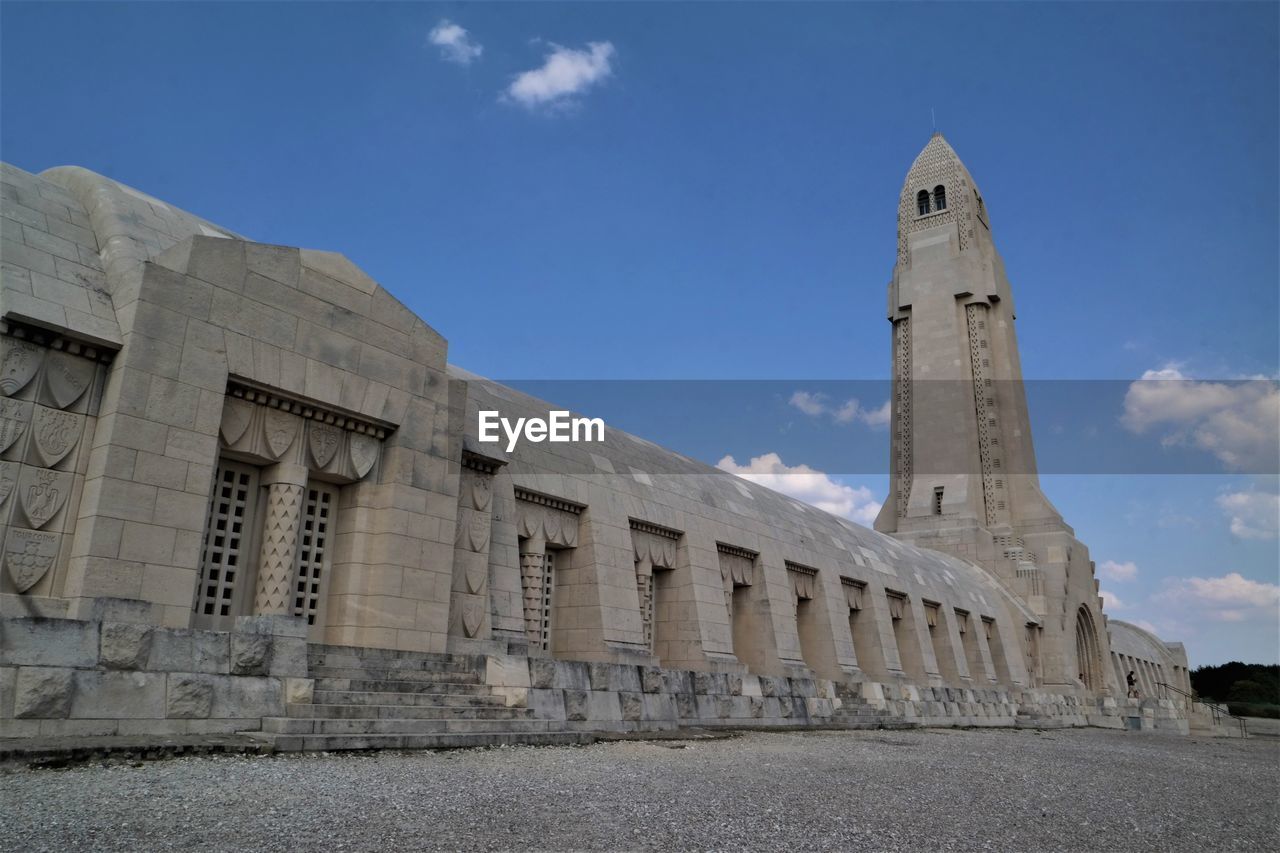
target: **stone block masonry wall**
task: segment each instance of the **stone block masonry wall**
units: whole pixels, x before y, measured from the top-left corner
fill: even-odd
[[[77,620],[36,617],[0,619],[0,737],[217,734],[260,729],[262,717],[281,713],[287,702],[310,701],[312,681],[307,676],[305,621],[288,617],[243,617],[232,632],[164,628],[150,623],[145,603],[98,600],[91,620]]]
[[[811,726],[830,723],[838,704],[834,683],[829,680],[714,673],[596,662],[567,661],[542,658],[489,657],[487,665],[487,683],[512,706],[532,708],[539,719],[559,721],[565,730],[626,732],[662,730],[689,727]]]

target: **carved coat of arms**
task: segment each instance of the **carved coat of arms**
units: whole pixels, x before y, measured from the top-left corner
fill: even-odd
[[[8,462],[0,462],[0,509],[5,506],[9,497],[13,492],[16,486],[16,480],[18,475],[19,467],[18,463]]]
[[[378,441],[371,436],[359,433],[351,433],[349,441],[349,452],[352,465],[358,478],[362,478],[369,473],[377,459],[378,449]]]
[[[329,465],[337,451],[341,436],[341,432],[336,426],[314,422],[310,424],[308,435],[308,445],[313,460],[317,468],[323,469]]]
[[[27,385],[36,373],[40,363],[40,350],[33,345],[25,342],[7,339],[4,348],[3,355],[0,359],[0,392],[7,396],[15,394]]]
[[[32,435],[37,456],[43,467],[53,467],[69,454],[79,441],[82,421],[81,416],[40,406],[34,408]]]
[[[45,469],[27,467],[22,470],[18,484],[19,498],[22,510],[30,526],[35,529],[41,528],[53,518],[67,501],[73,482],[73,474],[69,472],[61,472]]]
[[[30,422],[32,403],[8,399],[0,399],[0,452],[8,450],[25,432]]]
[[[66,408],[76,402],[87,391],[94,374],[95,364],[89,360],[61,352],[52,352],[47,356],[44,376],[45,396],[58,408]]]
[[[462,617],[464,630],[467,637],[475,637],[483,624],[485,614],[484,601],[472,599],[464,602],[462,606]]]
[[[18,529],[10,529],[5,546],[4,562],[18,592],[24,593],[37,583],[47,572],[56,558],[60,539],[58,534]]]
[[[284,454],[294,442],[301,421],[292,414],[275,409],[267,409],[265,413],[264,433],[267,446],[270,452],[274,457],[278,458]]]
[[[236,397],[228,396],[225,402],[220,429],[223,441],[229,446],[234,446],[244,435],[252,419],[254,407],[252,403]]]

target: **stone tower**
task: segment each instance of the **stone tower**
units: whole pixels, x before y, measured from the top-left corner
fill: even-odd
[[[1040,489],[1014,325],[1015,315],[1011,287],[993,240],[990,216],[976,182],[942,134],[935,133],[910,167],[899,201],[897,260],[888,290],[888,318],[892,324],[893,389],[890,493],[874,527],[911,543],[949,553],[983,566],[1045,619],[1039,626],[1028,627],[1025,650],[1044,684],[1070,684],[1083,674],[1098,692],[1114,677],[1099,664],[1110,658],[1093,651],[1106,637],[1087,550]],[[1077,644],[1072,636],[1080,621],[1083,635]]]

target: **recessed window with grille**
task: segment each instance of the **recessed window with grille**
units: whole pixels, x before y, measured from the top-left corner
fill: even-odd
[[[253,579],[250,572],[253,550],[253,532],[259,488],[258,470],[251,466],[222,459],[216,471],[206,525],[194,611],[199,625],[209,626],[245,613],[240,603]]]
[[[935,187],[933,196],[934,204],[934,209],[940,211],[946,209],[947,205],[945,187],[941,185]]]
[[[928,190],[920,190],[917,195],[917,207],[919,216],[930,212],[930,199]]]
[[[933,497],[933,514],[938,515],[942,515],[943,507],[944,487],[935,487]]]
[[[308,625],[315,625],[322,614],[323,597],[329,560],[329,548],[333,533],[332,524],[337,501],[336,490],[323,484],[313,483],[308,486],[305,496],[298,543],[293,614],[306,617]]]
[[[640,583],[643,584],[642,595],[644,610],[642,614],[645,648],[652,653],[654,649],[655,632],[654,627],[655,606],[654,601],[654,573],[640,578]]]
[[[545,555],[541,606],[540,648],[545,651],[550,649],[551,625],[554,585],[554,568],[555,556],[553,551],[548,550]]]

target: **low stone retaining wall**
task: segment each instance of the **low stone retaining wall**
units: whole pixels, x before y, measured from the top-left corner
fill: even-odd
[[[287,701],[310,701],[311,680],[307,678],[306,624],[292,617],[243,617],[233,633],[169,628],[149,624],[152,615],[145,603],[103,600],[97,603],[92,621],[37,617],[0,619],[0,738],[62,736],[217,734],[259,729],[263,717],[282,713]]]
[[[626,732],[663,730],[683,727],[806,726],[830,723],[839,704],[833,682],[826,680],[663,669],[655,667],[506,656],[487,658],[486,682],[512,706],[533,708],[537,718],[562,722],[566,730]]]

